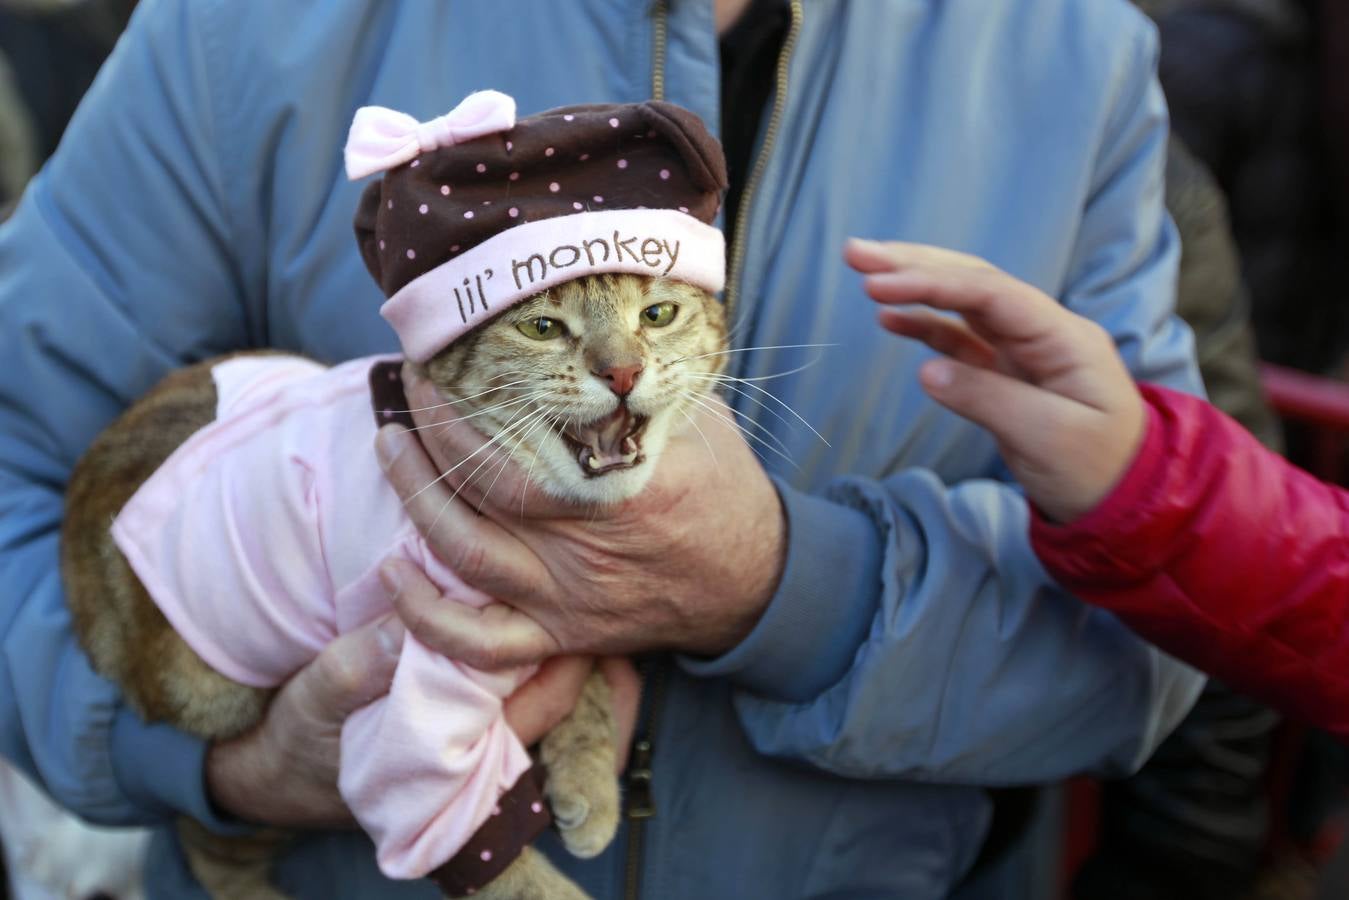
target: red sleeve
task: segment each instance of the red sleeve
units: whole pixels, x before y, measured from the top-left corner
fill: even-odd
[[[1032,544],[1047,569],[1065,588],[1087,602],[1108,609],[1157,646],[1249,694],[1349,740],[1349,494],[1319,481],[1267,450],[1233,421],[1202,400],[1147,384],[1141,388],[1149,406],[1147,435],[1133,465],[1108,497],[1095,510],[1067,526],[1056,525],[1034,510],[1031,525]]]

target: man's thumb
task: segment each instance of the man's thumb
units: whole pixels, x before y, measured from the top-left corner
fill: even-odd
[[[344,717],[386,694],[389,690],[400,655],[405,632],[402,622],[396,615],[389,615],[339,637],[327,646],[301,674],[307,681],[307,686],[322,707]]]

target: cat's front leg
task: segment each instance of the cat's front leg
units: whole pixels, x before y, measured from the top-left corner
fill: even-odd
[[[579,858],[592,858],[602,852],[613,839],[619,822],[620,800],[616,771],[617,729],[609,687],[604,675],[598,668],[590,674],[574,710],[541,741],[540,749],[541,759],[548,773],[544,790],[563,841],[569,851]]]

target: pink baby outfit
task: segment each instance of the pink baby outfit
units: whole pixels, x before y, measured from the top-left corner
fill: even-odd
[[[170,623],[210,666],[238,683],[275,687],[318,654],[334,638],[392,611],[377,574],[381,561],[396,555],[418,564],[441,589],[478,606],[490,599],[465,585],[429,551],[377,464],[368,377],[375,359],[358,359],[330,369],[298,357],[244,356],[221,362],[212,371],[218,394],[217,420],[192,436],[141,487],[118,515],[111,529],[117,544]],[[547,820],[535,786],[526,777],[532,760],[502,718],[502,700],[532,673],[527,669],[494,674],[475,671],[434,653],[409,635],[404,640],[391,691],[347,719],[341,737],[340,791],[377,846],[379,866],[390,878],[420,878],[455,857],[506,801],[526,796],[524,812]],[[488,863],[493,852],[473,845],[473,855]]]

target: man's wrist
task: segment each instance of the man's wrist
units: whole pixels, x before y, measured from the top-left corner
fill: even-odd
[[[255,738],[248,735],[226,741],[211,742],[206,748],[203,776],[208,801],[220,816],[242,821],[262,823],[267,822],[266,798],[268,785],[274,784],[267,769],[269,754],[258,752]]]
[[[871,518],[857,509],[805,493],[776,482],[784,516],[784,561],[774,593],[746,636],[723,655],[710,659],[684,657],[681,664],[695,676],[729,678],[742,688],[767,697],[794,702],[811,699],[844,676],[870,628],[879,601],[883,543]]]
[[[686,651],[708,657],[719,656],[728,652],[748,638],[758,625],[771,603],[781,582],[786,564],[789,529],[787,514],[780,495],[770,480],[765,482],[772,495],[772,516],[764,516],[761,526],[747,531],[748,540],[734,554],[733,563],[744,576],[743,583],[736,592],[734,601],[724,607],[725,618],[710,635],[705,628],[697,645],[688,647]]]

